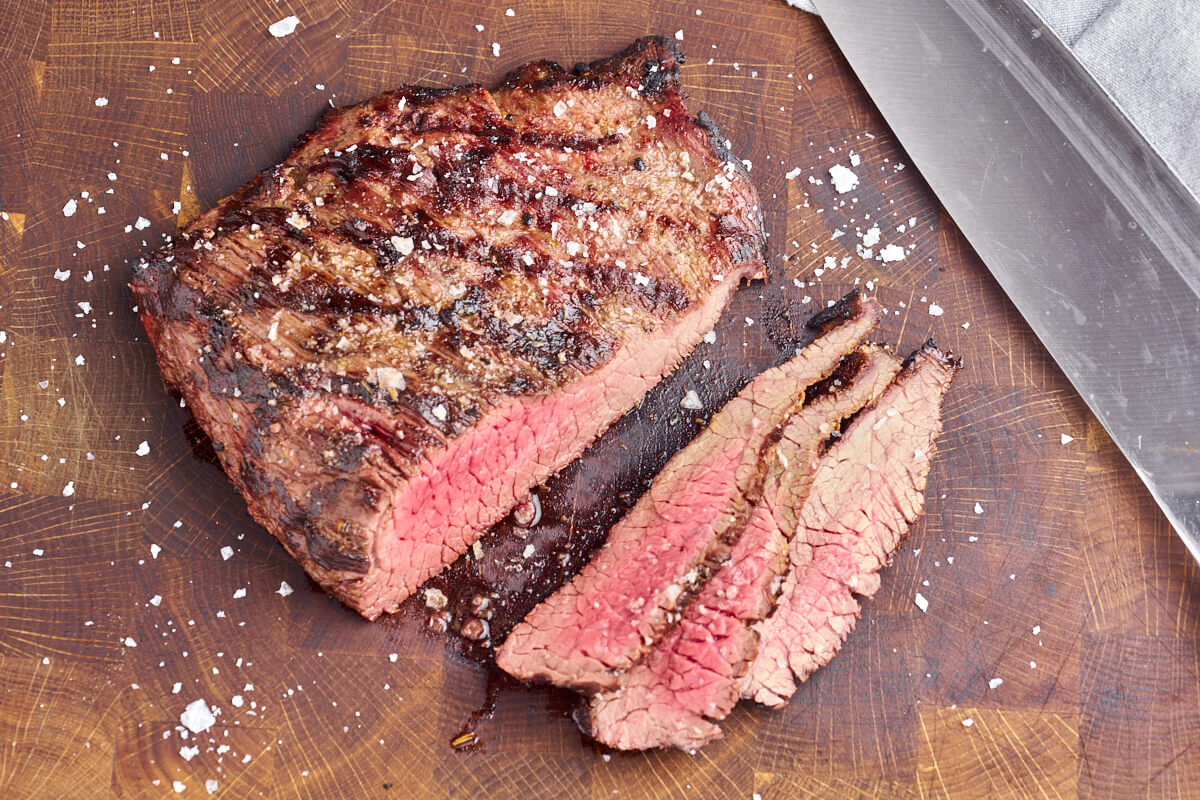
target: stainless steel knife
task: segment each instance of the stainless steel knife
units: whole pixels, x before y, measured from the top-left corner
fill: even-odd
[[[1022,0],[817,0],[816,5],[834,39],[916,166],[997,280],[1140,476],[1194,556],[1200,561],[1200,204],[1069,51]]]

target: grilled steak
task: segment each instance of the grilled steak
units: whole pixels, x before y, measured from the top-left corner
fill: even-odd
[[[890,559],[913,521],[920,515],[934,442],[941,428],[940,405],[960,364],[929,345],[920,350],[874,406],[861,414],[819,463],[810,492],[800,512],[799,528],[789,547],[790,565],[774,614],[755,626],[760,638],[758,653],[743,681],[742,696],[772,706],[784,705],[797,684],[831,659],[854,626],[860,610],[854,595],[871,596],[879,587],[878,569]]]
[[[874,345],[846,358],[835,374],[838,386],[814,387],[803,408],[786,423],[777,444],[765,455],[767,472],[761,497],[727,564],[720,568],[688,607],[678,625],[642,661],[620,676],[619,689],[594,695],[589,702],[586,730],[601,743],[622,749],[644,749],[656,747],[698,748],[722,735],[715,722],[727,716],[739,698],[739,682],[756,655],[758,637],[748,624],[765,616],[773,606],[779,577],[787,567],[788,540],[795,531],[796,515],[808,492],[821,443],[830,437],[839,422],[875,400],[882,393],[900,368],[899,359]]]
[[[807,387],[832,373],[842,357],[853,351],[877,324],[883,311],[877,302],[853,294],[809,323],[828,329],[793,359],[756,377],[711,419],[707,428],[669,461],[628,514],[612,528],[604,545],[578,575],[538,606],[512,631],[497,652],[497,665],[520,679],[538,678],[588,691],[611,690],[618,686],[618,673],[638,663],[673,623],[716,566],[726,561],[762,490],[764,445],[801,403]]]
[[[764,276],[764,236],[756,191],[707,118],[689,115],[678,80],[681,57],[669,41],[648,37],[612,58],[566,71],[547,61],[522,67],[491,92],[477,85],[439,91],[411,85],[326,115],[285,160],[197,219],[173,243],[137,266],[132,285],[164,376],[183,394],[255,518],[275,535],[318,583],[370,619],[389,611],[464,551],[534,486],[565,465],[677,365],[714,323],[740,280]]]

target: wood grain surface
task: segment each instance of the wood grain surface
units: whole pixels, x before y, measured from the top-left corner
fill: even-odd
[[[0,405],[0,797],[184,797],[619,798],[1200,797],[1200,623],[1196,568],[1126,464],[932,197],[817,21],[772,0],[683,3],[676,0],[400,2],[396,0],[0,0]],[[670,427],[683,442],[696,426],[665,414],[687,387],[700,387],[709,409],[793,343],[799,319],[858,283],[872,286],[890,310],[883,336],[910,349],[931,334],[965,358],[930,483],[928,514],[892,565],[844,650],[779,713],[743,705],[728,720],[725,740],[699,753],[608,754],[581,736],[547,689],[502,690],[494,716],[479,723],[480,747],[458,753],[448,742],[484,700],[486,674],[409,614],[371,625],[311,588],[303,573],[250,518],[159,376],[126,287],[130,261],[283,154],[326,106],[354,102],[402,83],[491,82],[521,62],[546,56],[567,64],[613,53],[641,34],[683,32],[684,84],[752,165],[772,235],[772,281],[742,290],[718,334],[578,466],[556,481],[555,524],[573,525],[604,470],[641,481],[668,453],[633,450],[622,460],[610,455],[648,430]],[[862,234],[877,223],[883,244],[903,244],[907,257],[891,264],[859,255]],[[184,738],[179,714],[199,698],[219,709],[215,727]],[[832,190],[827,169],[856,154],[861,186],[846,195]],[[285,39],[268,36],[268,25],[294,12],[301,25]]]

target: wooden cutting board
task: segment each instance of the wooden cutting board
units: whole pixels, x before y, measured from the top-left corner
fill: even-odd
[[[520,0],[485,8],[473,2],[144,0],[8,0],[0,27],[0,305],[0,796],[9,797],[270,797],[868,798],[1200,796],[1200,622],[1197,571],[1124,461],[937,204],[816,20],[777,2],[626,0],[593,3]],[[486,671],[426,629],[417,611],[370,625],[323,595],[247,515],[183,409],[164,389],[126,288],[129,261],[286,152],[324,107],[357,101],[401,83],[491,82],[521,62],[546,56],[567,64],[610,54],[642,34],[682,38],[685,86],[751,164],[772,234],[772,281],[741,290],[718,335],[576,466],[549,483],[545,525],[586,535],[698,427],[678,412],[678,397],[696,387],[710,412],[743,381],[794,345],[808,312],[859,284],[874,288],[891,312],[882,335],[910,350],[930,335],[965,358],[929,486],[929,512],[891,567],[842,653],[807,683],[784,712],[740,707],[725,725],[727,739],[699,753],[608,754],[582,737],[565,714],[561,695],[541,688],[500,690],[494,715],[477,719],[478,746],[457,752],[449,742],[485,703]],[[214,728],[183,739],[179,715],[198,698],[219,709]],[[859,254],[863,233],[877,224],[882,245],[902,244],[906,258],[889,264]],[[833,191],[827,168],[851,163],[862,184],[844,195]],[[295,33],[276,40],[266,28],[292,12],[301,21]]]

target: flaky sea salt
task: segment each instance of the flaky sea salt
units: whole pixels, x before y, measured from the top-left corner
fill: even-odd
[[[842,165],[838,164],[833,166],[828,170],[835,190],[839,193],[846,193],[851,191],[859,185],[859,178],[853,171]]]
[[[268,27],[268,31],[274,38],[281,38],[289,35],[293,33],[299,25],[299,21],[298,17],[294,15],[290,15],[272,24]]]
[[[680,405],[682,408],[690,410],[698,410],[703,408],[703,404],[698,395],[694,390],[689,389],[681,400]]]
[[[904,259],[906,254],[902,246],[894,244],[889,244],[882,248],[879,255],[880,259],[885,263],[899,261]]]
[[[209,729],[216,721],[215,716],[204,699],[198,699],[188,704],[180,716],[180,723],[194,734],[199,734]]]

